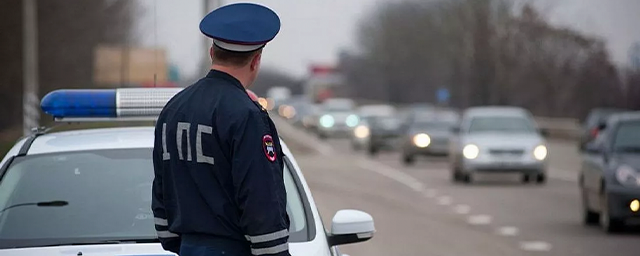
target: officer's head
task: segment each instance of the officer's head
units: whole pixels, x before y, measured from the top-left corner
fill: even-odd
[[[272,40],[278,34],[280,27],[280,20],[276,13],[270,9],[261,5],[249,3],[238,3],[224,6],[217,9],[208,14],[200,23],[200,29],[202,33],[213,40],[213,44],[210,50],[210,54],[214,67],[218,67],[224,71],[229,71],[247,87],[254,82],[259,70],[262,51],[266,44]]]
[[[239,52],[229,51],[220,47],[214,43],[210,49],[210,56],[212,60],[212,64],[215,66],[220,66],[236,70],[248,79],[248,85],[252,84],[256,78],[259,70],[262,52],[262,48],[248,52]]]

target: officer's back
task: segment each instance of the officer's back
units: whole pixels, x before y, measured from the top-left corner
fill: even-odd
[[[289,221],[286,211],[286,193],[284,187],[282,153],[276,129],[265,111],[249,97],[245,88],[256,79],[262,48],[279,31],[279,19],[271,10],[255,4],[235,4],[215,10],[203,20],[200,27],[203,33],[212,38],[214,43],[211,51],[214,65],[206,77],[186,88],[171,99],[160,114],[155,130],[153,208],[158,234],[164,248],[183,255],[288,255],[288,235]],[[229,30],[224,21],[229,17],[247,21],[244,25],[256,22],[261,24],[260,30],[246,35]]]

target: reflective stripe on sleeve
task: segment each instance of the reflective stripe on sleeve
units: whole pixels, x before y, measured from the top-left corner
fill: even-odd
[[[160,218],[156,217],[155,216],[154,221],[155,225],[162,226],[168,226],[168,221],[165,219]]]
[[[157,234],[159,238],[166,238],[179,237],[178,235],[169,231],[157,231]]]
[[[274,254],[281,253],[288,250],[288,244],[286,243],[283,244],[271,247],[255,249],[251,248],[251,252],[253,255],[257,255]]]
[[[247,239],[252,243],[260,243],[267,242],[287,237],[289,234],[288,229],[285,229],[271,233],[255,236],[246,236]]]

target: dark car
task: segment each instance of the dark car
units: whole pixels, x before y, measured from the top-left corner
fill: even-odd
[[[395,148],[397,140],[400,136],[401,120],[396,116],[373,116],[369,118],[368,117],[367,122],[369,126],[370,133],[369,137],[368,150],[370,155],[376,155],[380,150],[385,149],[391,149]]]
[[[640,220],[640,163],[640,111],[631,113],[617,114],[610,118],[596,140],[588,144],[585,148],[586,155],[583,159],[579,182],[583,201],[584,219],[585,224],[600,224],[606,232],[613,232],[621,230],[629,221]]]
[[[457,113],[448,113],[451,115],[434,115],[427,118],[419,118],[415,119],[409,124],[407,129],[403,133],[401,141],[402,149],[402,162],[407,165],[414,163],[416,156],[430,156],[434,155],[445,156],[449,153],[449,141],[452,134],[451,130],[458,125],[459,119]]]
[[[587,117],[582,125],[579,143],[579,149],[584,152],[585,146],[596,138],[603,125],[605,124],[608,117],[614,114],[623,112],[628,111],[623,109],[609,108],[597,108],[590,111]]]

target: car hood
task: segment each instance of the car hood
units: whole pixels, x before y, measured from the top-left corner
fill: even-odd
[[[504,147],[534,147],[537,145],[546,143],[540,135],[536,134],[520,134],[498,133],[483,133],[481,134],[468,134],[463,137],[461,141],[465,144],[475,144],[479,146],[489,146],[501,148]]]
[[[58,256],[77,256],[80,251],[83,256],[175,256],[175,254],[163,250],[160,244],[155,243],[153,244],[134,244],[100,245],[57,246],[47,247],[8,249],[0,250],[0,255],[7,256],[30,256],[35,255]],[[328,256],[327,251],[320,248],[317,244],[307,243],[290,243],[290,252],[292,256],[302,255],[319,256]]]
[[[614,162],[615,161],[614,165],[618,166],[619,165],[627,165],[637,170],[640,170],[640,154],[636,153],[617,153],[613,158]]]

